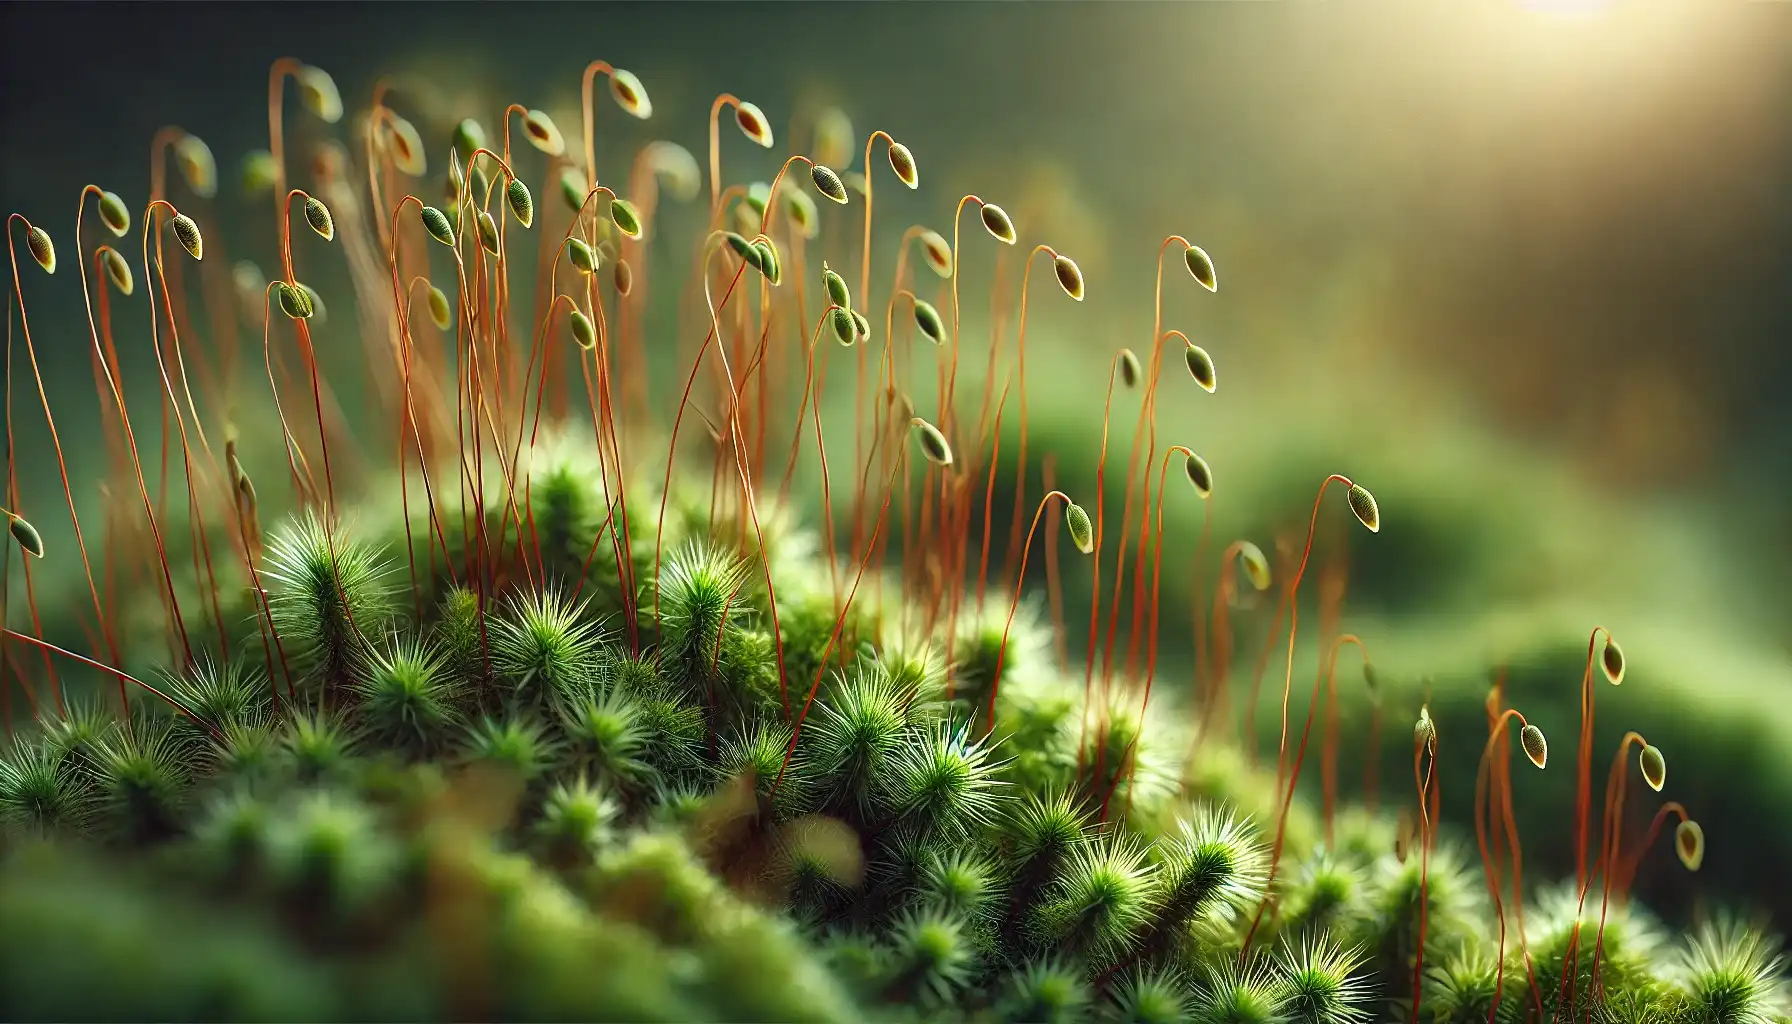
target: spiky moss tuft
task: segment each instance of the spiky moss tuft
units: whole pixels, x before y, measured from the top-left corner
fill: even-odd
[[[1524,1010],[1532,1005],[1522,963],[1513,971],[1510,961],[1503,972],[1493,951],[1467,941],[1460,943],[1441,958],[1427,964],[1421,991],[1421,1004],[1426,1015],[1440,1024],[1484,1024],[1495,1012],[1496,994],[1499,1002],[1498,1020],[1519,1020]]]
[[[181,743],[166,720],[139,716],[125,729],[114,732],[98,747],[94,772],[97,803],[96,823],[117,840],[128,843],[142,843],[169,838],[180,830],[188,794],[190,772]]]
[[[361,737],[345,719],[335,712],[315,709],[292,713],[279,737],[281,760],[297,780],[306,783],[342,781],[349,776],[353,767]]]
[[[905,696],[880,665],[861,662],[837,678],[828,699],[815,707],[809,728],[816,770],[821,781],[832,788],[835,795],[829,810],[850,814],[860,822],[870,822],[881,795],[895,791],[897,760],[909,740]]]
[[[1552,1016],[1566,1009],[1582,1017],[1607,994],[1653,984],[1661,953],[1661,934],[1638,907],[1611,908],[1601,940],[1599,905],[1584,906],[1571,887],[1563,885],[1543,890],[1526,915],[1527,941],[1545,1012]],[[1594,959],[1598,960],[1598,981],[1594,977]],[[1513,963],[1507,963],[1507,974],[1513,971]],[[1523,977],[1523,963],[1516,967]],[[1516,944],[1509,936],[1508,947]]]
[[[1768,1024],[1792,1016],[1792,985],[1785,976],[1787,959],[1778,940],[1765,934],[1760,927],[1726,914],[1699,926],[1679,965],[1678,985],[1687,1008],[1701,1020],[1730,1024]]]
[[[971,979],[979,957],[962,918],[941,910],[915,910],[900,916],[891,930],[887,962],[891,977],[888,994],[906,996],[925,1006],[948,1004]]]
[[[118,728],[117,718],[96,699],[75,699],[67,701],[61,715],[44,722],[42,740],[45,750],[56,758],[59,765],[91,771],[99,767],[98,755],[102,746],[111,739]]]
[[[971,738],[972,724],[968,721],[960,723],[944,722],[929,728],[914,730],[895,756],[882,802],[890,813],[911,827],[948,841],[964,840],[992,823],[999,803],[998,794],[1004,785],[997,777],[999,766],[986,745]]]
[[[654,738],[646,726],[640,702],[613,689],[606,693],[591,692],[559,703],[559,722],[565,741],[565,756],[571,766],[620,791],[633,791],[652,781],[655,771],[646,754]]]
[[[812,806],[818,780],[811,760],[802,746],[792,751],[792,730],[778,722],[760,721],[741,727],[722,743],[713,772],[718,784],[748,776],[762,810],[774,820],[784,820]],[[787,751],[790,756],[786,767]]]
[[[999,985],[1000,994],[993,1008],[995,1017],[999,1020],[1016,1024],[1068,1024],[1083,1018],[1094,997],[1091,987],[1081,972],[1062,960],[1048,957],[1024,965],[1012,971]]]
[[[227,725],[211,740],[207,755],[211,768],[221,779],[243,782],[252,781],[265,777],[275,770],[282,756],[282,735],[271,722],[252,724],[234,723]]]
[[[1008,622],[1010,608],[1008,600],[991,598],[979,605],[961,610],[953,650],[955,660],[949,674],[954,696],[966,712],[983,713],[999,660],[1001,667],[997,712],[998,723],[1008,712],[1010,705],[1024,707],[1048,696],[1063,693],[1051,668],[1049,634],[1042,625],[1037,605],[1026,601],[1015,609],[1011,627]],[[1002,654],[1005,631],[1007,640],[1006,655]]]
[[[509,772],[525,783],[534,782],[548,771],[560,753],[560,748],[540,723],[531,718],[514,715],[505,717],[481,716],[467,727],[459,741],[460,758],[466,763],[494,768]]]
[[[541,812],[532,829],[533,838],[544,862],[564,870],[589,864],[593,856],[614,837],[615,826],[622,814],[622,807],[615,799],[583,774],[570,781],[555,783],[543,803]]]
[[[1102,1008],[1101,1019],[1112,1024],[1186,1024],[1193,1019],[1195,1002],[1192,989],[1186,978],[1175,968],[1137,966],[1118,978],[1109,988],[1107,1001]]]
[[[742,557],[710,544],[691,542],[668,554],[659,581],[657,612],[660,623],[660,657],[669,677],[681,683],[694,697],[704,698],[713,694],[747,701],[748,708],[755,708],[765,696],[761,687],[716,694],[720,655],[729,646],[727,633],[740,633],[751,620],[751,604],[744,594],[752,568]],[[776,679],[774,674],[771,693],[776,694]],[[757,657],[748,658],[757,665]]]
[[[1424,894],[1425,959],[1439,959],[1468,931],[1483,888],[1469,873],[1457,847],[1442,841],[1431,852],[1427,870],[1420,849],[1409,850],[1404,862],[1387,853],[1373,866],[1367,913],[1358,932],[1346,937],[1370,952],[1381,968],[1374,979],[1381,994],[1389,998],[1411,997],[1412,971],[1420,933],[1421,888]]]
[[[488,632],[493,672],[526,703],[540,704],[579,699],[599,677],[604,636],[598,624],[586,617],[588,602],[575,603],[555,589],[514,594],[506,603],[505,615],[490,622]]]
[[[328,925],[348,922],[394,882],[403,865],[402,853],[363,803],[329,790],[314,790],[302,794],[268,820],[264,842],[271,879],[285,898]]]
[[[1103,704],[1087,711],[1088,723],[1068,718],[1060,727],[1058,742],[1072,752],[1069,757],[1086,767],[1084,786],[1095,805],[1131,809],[1130,813],[1144,817],[1156,811],[1176,789],[1181,775],[1181,752],[1191,744],[1170,721],[1164,701],[1156,700],[1142,713],[1138,687],[1116,686]]]
[[[1145,853],[1134,839],[1125,836],[1107,836],[1077,848],[1032,918],[1036,940],[1046,947],[1076,953],[1098,967],[1111,967],[1132,950],[1160,907]]]
[[[367,652],[353,689],[359,701],[358,711],[371,739],[417,756],[442,749],[450,740],[452,728],[460,721],[465,695],[464,682],[448,669],[448,660],[437,647],[400,635]]]
[[[1197,997],[1194,1019],[1198,1024],[1281,1024],[1286,1020],[1289,1001],[1288,987],[1275,975],[1271,961],[1260,956],[1249,958],[1242,967],[1235,959],[1227,958],[1203,984]]]
[[[76,832],[85,828],[92,810],[92,795],[86,772],[70,768],[57,750],[46,741],[17,737],[0,761],[0,827],[13,834],[43,836],[59,832]]]
[[[445,670],[470,690],[478,690],[487,679],[490,668],[486,642],[485,621],[478,595],[464,586],[448,589],[441,600],[432,634],[442,654]]]
[[[390,566],[375,547],[359,539],[343,523],[328,527],[311,513],[275,531],[267,544],[261,578],[268,592],[268,605],[288,659],[296,662],[312,685],[324,688],[345,686],[352,681],[370,637],[382,635],[396,611]]]
[[[1284,1014],[1291,1024],[1366,1024],[1370,1017],[1369,1006],[1370,988],[1361,973],[1365,957],[1359,950],[1342,948],[1333,938],[1308,938],[1298,944],[1284,944],[1278,957],[1285,998]]]
[[[175,728],[186,737],[199,739],[234,725],[256,725],[267,719],[274,696],[266,676],[257,668],[238,661],[218,663],[204,656],[182,673],[161,673],[164,691],[185,713],[174,718]]]
[[[1354,934],[1361,928],[1367,883],[1365,871],[1356,863],[1322,848],[1305,860],[1296,871],[1284,876],[1280,883],[1280,912],[1272,923],[1276,931],[1293,939],[1326,934]]]
[[[999,905],[1005,894],[1003,882],[995,859],[982,850],[950,847],[942,849],[929,847],[922,856],[915,892],[916,899],[922,908],[953,916],[961,921],[982,923],[1000,911]]]
[[[1154,868],[1154,911],[1144,937],[1145,948],[1153,954],[1173,947],[1192,925],[1204,920],[1228,921],[1236,911],[1254,904],[1263,893],[1266,857],[1253,828],[1227,810],[1204,805],[1197,808],[1192,819],[1180,820],[1177,833],[1156,843],[1151,851]]]

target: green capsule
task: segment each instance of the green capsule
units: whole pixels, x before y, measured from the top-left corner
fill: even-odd
[[[868,343],[871,338],[871,330],[869,321],[864,315],[854,309],[851,314],[854,321],[856,334],[855,343]]]
[[[629,239],[639,239],[642,235],[642,228],[638,212],[630,202],[616,197],[610,203],[610,218],[617,228]]]
[[[1208,254],[1198,246],[1190,245],[1184,251],[1185,262],[1191,274],[1203,287],[1212,292],[1218,290],[1214,266]]]
[[[980,206],[980,217],[987,231],[995,238],[1003,243],[1013,245],[1018,239],[1012,220],[1001,207],[987,203]]]
[[[1660,792],[1664,787],[1666,769],[1664,756],[1659,748],[1645,743],[1639,755],[1639,765],[1645,780],[1652,790]]]
[[[951,466],[954,462],[952,450],[944,435],[934,425],[919,417],[914,417],[910,422],[925,457],[931,462],[942,467]]]
[[[849,287],[843,277],[836,272],[824,261],[822,274],[826,293],[830,302],[840,307],[850,309],[852,305]]]
[[[1093,527],[1088,513],[1079,505],[1074,502],[1067,502],[1065,514],[1065,522],[1075,545],[1082,554],[1091,554],[1094,550],[1094,542]]]
[[[10,533],[22,549],[35,557],[42,558],[44,554],[44,546],[41,536],[34,526],[21,517],[8,513]]]
[[[1205,500],[1211,495],[1213,488],[1213,476],[1207,461],[1197,454],[1189,453],[1185,459],[1185,474],[1201,498]]]
[[[572,166],[562,169],[558,179],[560,194],[569,208],[576,213],[582,210],[588,193],[585,176]]]
[[[309,293],[297,286],[281,282],[276,285],[279,305],[284,313],[290,318],[296,320],[310,319],[315,313],[315,305]]]
[[[301,103],[316,116],[327,123],[336,123],[342,116],[343,108],[339,92],[331,76],[326,72],[314,66],[303,66],[295,74],[295,80],[298,84]]]
[[[172,230],[181,244],[196,261],[201,260],[203,251],[203,240],[199,227],[191,218],[183,214],[177,214],[171,221]]]
[[[742,221],[746,226],[743,230],[754,233],[763,219],[770,197],[770,184],[764,181],[755,181],[749,185],[743,198],[743,203],[739,210]]]
[[[132,296],[134,289],[134,276],[126,260],[117,252],[108,246],[102,246],[99,251],[105,272],[115,288],[124,296]]]
[[[506,189],[507,199],[513,214],[521,226],[526,229],[532,226],[534,210],[532,196],[526,184],[518,178],[511,178]]]
[[[1260,592],[1268,589],[1272,581],[1270,564],[1261,549],[1252,542],[1242,541],[1239,545],[1239,560],[1245,571],[1247,579],[1255,590]],[[1374,685],[1374,676],[1366,674],[1366,678],[1370,679],[1372,689]]]
[[[592,320],[581,311],[573,310],[570,315],[570,327],[575,340],[583,349],[590,350],[594,348],[596,344],[595,328]]]
[[[1142,378],[1143,372],[1140,362],[1136,354],[1129,348],[1123,348],[1118,355],[1120,375],[1123,383],[1127,388],[1135,388]]]
[[[568,241],[569,260],[581,272],[585,274],[595,273],[599,265],[599,258],[589,245],[580,239],[574,238]]]
[[[732,250],[746,262],[757,267],[761,255],[747,238],[735,232],[723,232],[723,238]]]
[[[1686,818],[1676,827],[1675,838],[1676,853],[1683,864],[1689,871],[1696,872],[1702,863],[1705,847],[1705,841],[1702,827],[1695,821]]]
[[[463,162],[470,161],[474,152],[486,147],[487,135],[482,125],[472,117],[459,121],[453,132],[453,145]]]
[[[550,156],[561,156],[564,152],[564,140],[559,130],[550,117],[545,112],[532,108],[524,115],[523,126],[527,136],[534,147]]]
[[[452,311],[448,298],[442,290],[431,284],[428,289],[427,301],[432,321],[438,329],[447,330],[452,321]]]
[[[934,306],[924,300],[916,299],[914,303],[914,317],[917,327],[930,342],[940,346],[945,340],[945,327],[940,314]]]
[[[652,113],[652,104],[639,79],[632,73],[626,70],[613,68],[609,75],[610,89],[617,104],[626,112],[639,119],[648,119]]]
[[[1379,532],[1379,513],[1377,504],[1372,494],[1359,484],[1352,483],[1348,493],[1348,501],[1352,511],[1363,525],[1372,532]]]
[[[334,234],[333,217],[324,203],[314,197],[307,196],[303,208],[305,218],[315,233],[326,240],[333,240]]]
[[[846,204],[849,197],[845,186],[838,174],[830,168],[818,163],[813,166],[811,172],[812,181],[817,191],[838,204]]]
[[[835,307],[830,314],[830,327],[837,342],[844,347],[850,347],[854,342],[857,336],[857,327],[850,310],[843,307]]]
[[[421,220],[430,236],[442,244],[450,246],[455,245],[454,229],[448,216],[442,210],[424,205],[420,211]]]
[[[777,287],[781,282],[781,262],[774,243],[764,237],[753,241],[753,246],[759,253],[758,267],[772,286]]]
[[[1189,343],[1185,350],[1185,362],[1192,377],[1204,390],[1210,393],[1214,392],[1217,385],[1216,371],[1211,356],[1200,346]]]
[[[819,234],[820,227],[818,211],[812,199],[805,193],[799,190],[790,189],[785,192],[786,215],[795,231],[805,239],[815,239]]]
[[[173,147],[177,164],[189,189],[199,198],[210,199],[216,195],[218,182],[216,161],[208,145],[200,137],[187,133]]]
[[[112,192],[102,190],[99,197],[98,210],[102,221],[115,237],[122,237],[128,232],[130,223],[130,214],[126,205],[118,195]]]
[[[276,179],[275,169],[272,154],[265,150],[254,150],[245,155],[242,164],[242,186],[245,193],[250,196],[258,196],[270,191]]]
[[[1601,657],[1602,670],[1612,686],[1621,684],[1625,675],[1626,660],[1621,648],[1608,633]]]
[[[1545,769],[1547,761],[1547,741],[1542,731],[1534,725],[1526,724],[1521,731],[1521,745],[1529,760],[1539,769]]]
[[[477,228],[482,246],[490,253],[495,256],[500,255],[500,236],[498,226],[488,211],[482,209],[477,212]]]
[[[1084,281],[1080,269],[1074,261],[1067,257],[1059,255],[1054,258],[1054,273],[1061,287],[1069,297],[1076,301],[1082,301],[1084,297]]]
[[[1429,713],[1428,704],[1422,706],[1420,715],[1414,726],[1414,739],[1415,747],[1422,748],[1433,747],[1436,741],[1437,736],[1435,724]]]
[[[419,133],[409,121],[391,113],[388,122],[390,148],[394,158],[394,165],[400,172],[413,177],[420,177],[427,172],[427,156]]]
[[[769,121],[757,106],[749,102],[739,102],[734,109],[737,124],[748,139],[764,148],[771,148],[773,144],[773,135]]]
[[[909,189],[916,189],[918,185],[918,172],[912,153],[905,145],[892,142],[888,151],[889,163],[897,176]]]
[[[53,242],[48,233],[35,225],[28,225],[27,236],[28,249],[34,259],[47,274],[54,274],[57,264],[56,254]]]

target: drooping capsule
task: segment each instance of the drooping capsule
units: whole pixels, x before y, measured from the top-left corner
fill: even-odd
[[[513,214],[521,226],[526,229],[532,226],[534,210],[532,196],[529,189],[521,179],[512,177],[506,188],[507,201]]]
[[[980,217],[987,231],[995,238],[1003,243],[1013,245],[1018,239],[1012,220],[1000,206],[986,203],[980,206]]]
[[[472,118],[465,118],[458,123],[453,132],[453,147],[463,162],[471,160],[473,153],[486,147],[487,135],[481,123]]]
[[[1676,827],[1675,838],[1676,853],[1687,870],[1697,873],[1702,863],[1705,847],[1705,841],[1702,827],[1695,821],[1686,818]]]
[[[911,189],[918,188],[918,172],[912,152],[903,144],[892,142],[888,149],[889,162],[898,179]]]
[[[427,173],[427,156],[420,135],[414,125],[406,119],[395,114],[388,114],[389,143],[395,168],[408,176],[419,177]]]
[[[694,199],[701,187],[702,175],[695,158],[687,148],[674,142],[657,140],[648,145],[648,160],[657,179],[662,182],[674,199],[682,202]]]
[[[845,186],[837,173],[825,165],[817,163],[811,168],[811,177],[816,190],[837,204],[847,204],[849,197]]]
[[[626,259],[618,258],[613,265],[613,282],[618,296],[626,297],[632,292],[633,276],[632,268]]]
[[[831,269],[828,263],[823,261],[822,275],[827,296],[831,303],[840,307],[850,309],[852,305],[849,287],[843,277]]]
[[[1057,255],[1054,260],[1054,272],[1061,287],[1069,297],[1080,302],[1084,297],[1084,279],[1077,264],[1068,257]]]
[[[130,223],[130,214],[127,206],[117,194],[109,191],[102,190],[99,195],[98,210],[102,221],[115,237],[122,237],[128,232]]]
[[[642,235],[642,228],[638,212],[630,202],[616,197],[610,203],[610,218],[617,228],[628,238],[639,240]]]
[[[928,340],[937,345],[943,344],[945,337],[945,326],[937,308],[924,300],[915,299],[914,304],[914,317],[918,328]]]
[[[319,119],[332,124],[340,120],[343,112],[342,102],[335,83],[328,73],[317,67],[307,65],[299,69],[294,76],[298,86],[301,103]]]
[[[452,322],[452,311],[448,298],[441,289],[431,284],[428,288],[427,301],[432,321],[439,330],[446,330]]]
[[[1261,549],[1252,542],[1242,541],[1239,545],[1239,560],[1245,571],[1247,579],[1255,590],[1262,592],[1270,586],[1272,579],[1270,564]]]
[[[28,249],[34,259],[47,274],[54,274],[57,264],[56,254],[53,242],[49,234],[36,225],[28,225],[27,242]]]
[[[775,287],[781,284],[781,261],[774,243],[768,238],[760,237],[751,244],[760,253],[756,264],[771,285]]]
[[[1075,545],[1082,554],[1091,554],[1094,549],[1093,527],[1090,518],[1085,510],[1074,502],[1067,502],[1065,514],[1065,523]]]
[[[581,272],[585,274],[595,273],[599,265],[599,258],[593,249],[582,240],[577,238],[573,238],[568,241],[568,252],[570,262]]]
[[[537,109],[529,109],[523,119],[525,134],[536,149],[550,156],[562,156],[565,148],[563,136],[548,114]]]
[[[120,254],[109,246],[103,246],[98,250],[106,275],[119,293],[125,296],[132,296],[134,289],[134,276],[128,263]]]
[[[871,338],[871,329],[869,321],[864,315],[856,310],[852,310],[851,314],[855,327],[855,343],[861,344],[868,343]]]
[[[594,348],[596,344],[595,327],[591,319],[582,312],[575,309],[570,313],[570,327],[575,340],[583,349],[590,350]]]
[[[923,231],[919,237],[925,262],[938,278],[948,279],[953,273],[953,253],[950,245],[945,238],[938,233],[929,229]]]
[[[648,119],[652,113],[652,105],[647,93],[638,78],[632,73],[626,70],[613,68],[609,75],[610,90],[617,104],[626,112],[639,119]]]
[[[43,557],[45,550],[41,536],[34,526],[22,517],[8,513],[9,531],[14,539],[25,552],[39,558]]]
[[[178,214],[171,220],[171,228],[181,244],[196,261],[202,259],[203,249],[203,239],[198,225],[189,217],[183,214]]]
[[[735,107],[735,117],[738,125],[747,138],[763,148],[771,148],[773,144],[773,136],[771,127],[763,112],[755,104],[748,102],[739,102]]]
[[[1185,457],[1185,473],[1191,484],[1203,500],[1211,496],[1213,486],[1213,479],[1211,470],[1206,460],[1199,455],[1191,452]]]
[[[1621,648],[1614,639],[1607,634],[1601,657],[1602,671],[1612,686],[1621,684],[1624,677],[1626,665],[1625,657]]]
[[[1189,373],[1199,386],[1209,393],[1214,392],[1217,386],[1216,368],[1211,357],[1203,347],[1189,343],[1185,348],[1185,360]]]
[[[559,192],[569,209],[576,213],[582,209],[587,197],[586,178],[576,167],[567,167],[562,169],[558,177]]]
[[[313,312],[310,318],[320,324],[327,322],[327,309],[320,295],[310,286],[302,281],[296,283],[295,287],[302,293]]]
[[[1122,348],[1118,355],[1119,372],[1123,384],[1130,389],[1137,386],[1143,375],[1141,364],[1136,354],[1129,348]]]
[[[1184,258],[1190,273],[1203,287],[1212,292],[1218,290],[1214,266],[1208,254],[1198,246],[1190,245],[1185,249]]]
[[[843,307],[836,307],[831,312],[829,318],[830,328],[837,342],[844,347],[850,347],[855,341],[857,334],[856,324],[849,310]]]
[[[820,229],[819,214],[816,206],[806,192],[794,189],[787,189],[783,194],[787,218],[800,236],[806,239],[813,239],[818,237]]]
[[[498,227],[495,221],[487,210],[482,209],[477,212],[477,228],[482,246],[495,257],[500,254],[500,237]]]
[[[1664,787],[1666,769],[1664,756],[1659,748],[1645,743],[1639,755],[1639,766],[1645,780],[1652,790],[1660,792]]]
[[[943,467],[953,465],[953,452],[943,433],[925,419],[914,417],[910,422],[924,455],[930,462]]]
[[[1537,726],[1526,723],[1520,734],[1521,745],[1530,761],[1539,769],[1545,768],[1547,760],[1547,743],[1544,734]]]
[[[307,294],[297,287],[280,281],[276,286],[277,299],[281,309],[289,318],[296,320],[310,319],[314,314],[315,308]]]
[[[259,196],[270,191],[276,179],[276,174],[272,154],[266,150],[255,150],[244,155],[241,167],[241,175],[242,187],[245,194],[252,197]]]
[[[454,229],[447,215],[441,210],[434,207],[424,206],[419,210],[422,222],[430,236],[442,244],[451,246],[455,244]]]
[[[218,185],[216,161],[209,146],[198,136],[186,133],[175,143],[173,149],[178,167],[189,189],[199,198],[208,199],[215,197]]]
[[[1415,746],[1421,748],[1433,747],[1436,740],[1436,727],[1429,713],[1428,704],[1421,706],[1420,715],[1414,726],[1414,738]]]
[[[333,218],[326,205],[315,197],[307,196],[303,205],[304,217],[315,233],[327,241],[333,240],[334,234]]]
[[[1372,494],[1359,484],[1352,483],[1348,493],[1348,502],[1352,512],[1366,528],[1375,533],[1379,532],[1379,512],[1377,503]]]

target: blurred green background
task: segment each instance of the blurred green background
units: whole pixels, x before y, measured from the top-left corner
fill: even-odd
[[[26,301],[83,508],[102,464],[71,239],[74,196],[91,179],[139,204],[147,193],[149,137],[171,122],[206,138],[218,156],[231,252],[275,266],[266,206],[233,188],[240,155],[266,145],[266,65],[288,53],[332,71],[352,112],[386,74],[436,154],[454,120],[520,102],[552,112],[576,148],[578,72],[596,56],[636,71],[653,96],[654,120],[638,124],[601,105],[599,169],[614,176],[641,142],[669,137],[702,156],[708,100],[723,88],[763,106],[782,138],[771,153],[725,141],[724,177],[743,182],[773,174],[793,119],[832,103],[911,146],[921,166],[919,192],[878,182],[879,294],[898,232],[916,220],[946,232],[955,197],[972,190],[1013,213],[1026,243],[1045,241],[1079,261],[1089,284],[1084,304],[1036,290],[1029,320],[1030,443],[1074,495],[1092,489],[1104,374],[1116,347],[1148,348],[1156,243],[1176,231],[1204,246],[1219,266],[1217,295],[1169,275],[1164,318],[1210,350],[1220,368],[1217,394],[1165,379],[1158,436],[1195,447],[1215,468],[1214,541],[1301,534],[1314,488],[1328,471],[1352,474],[1380,498],[1383,532],[1323,531],[1319,559],[1349,543],[1344,628],[1363,636],[1388,683],[1384,795],[1402,791],[1404,731],[1428,690],[1443,739],[1443,788],[1452,818],[1466,821],[1487,682],[1505,666],[1514,702],[1548,732],[1556,753],[1547,776],[1516,779],[1527,854],[1551,871],[1565,869],[1580,659],[1593,624],[1612,629],[1633,666],[1622,689],[1601,688],[1596,773],[1629,727],[1667,751],[1669,791],[1705,823],[1711,846],[1703,874],[1689,881],[1660,849],[1637,883],[1642,899],[1674,916],[1716,901],[1755,904],[1792,919],[1792,892],[1777,876],[1792,846],[1792,412],[1792,3],[1498,3],[220,5],[0,7],[0,202],[44,225],[66,246],[64,273],[25,276]],[[41,419],[15,378],[16,456],[28,507],[53,548],[72,547]],[[981,366],[995,254],[988,238],[965,234],[966,367]],[[1165,597],[1186,610],[1198,507],[1172,491]],[[1367,711],[1353,661],[1342,670],[1346,784],[1355,781]],[[142,324],[119,327],[136,409],[154,408]],[[1165,677],[1188,689],[1187,611],[1165,612]],[[1239,661],[1250,662],[1263,630],[1262,611],[1239,613]],[[68,560],[47,604],[70,608],[81,598]],[[1301,652],[1293,714],[1303,714],[1315,651]],[[1087,567],[1065,560],[1073,623]],[[1137,398],[1118,398],[1121,456]],[[1004,252],[1003,286],[1011,304],[1019,254]]]

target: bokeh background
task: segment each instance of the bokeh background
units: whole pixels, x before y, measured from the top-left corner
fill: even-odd
[[[1335,470],[1369,484],[1382,503],[1384,531],[1322,530],[1320,546],[1351,568],[1342,626],[1364,637],[1385,680],[1383,703],[1396,737],[1428,696],[1444,739],[1443,784],[1450,817],[1466,820],[1488,681],[1505,671],[1512,700],[1550,733],[1557,753],[1545,780],[1518,779],[1526,853],[1556,872],[1566,868],[1579,663],[1595,623],[1621,638],[1633,667],[1622,689],[1601,691],[1596,772],[1631,727],[1667,751],[1670,792],[1705,822],[1711,853],[1691,881],[1659,850],[1637,884],[1643,900],[1676,918],[1725,902],[1792,917],[1792,753],[1792,145],[1792,3],[1476,2],[1445,3],[773,4],[9,5],[0,9],[0,203],[68,238],[78,189],[91,180],[142,203],[151,135],[173,122],[205,138],[218,156],[233,252],[275,265],[266,207],[232,189],[239,157],[266,144],[266,66],[288,53],[330,70],[352,112],[387,75],[432,148],[469,112],[488,122],[511,100],[548,109],[576,144],[578,71],[598,55],[639,74],[657,109],[644,125],[600,105],[599,167],[618,167],[648,138],[673,138],[702,155],[708,100],[724,88],[763,106],[781,135],[829,103],[909,144],[924,178],[915,194],[879,183],[880,251],[915,220],[946,230],[955,197],[972,190],[1014,213],[1024,241],[1046,241],[1078,260],[1089,282],[1084,304],[1036,292],[1029,332],[1033,448],[1053,455],[1066,488],[1091,488],[1104,376],[1116,347],[1149,347],[1154,255],[1164,234],[1185,233],[1215,257],[1221,289],[1211,296],[1174,274],[1165,284],[1166,320],[1210,349],[1221,370],[1217,394],[1165,386],[1159,436],[1199,449],[1215,467],[1215,538],[1300,536],[1317,482]],[[26,300],[81,502],[102,464],[73,264],[54,278],[25,274]],[[18,473],[51,546],[70,546],[46,436],[16,378]],[[1166,598],[1185,610],[1196,579],[1188,564],[1201,510],[1171,500]],[[996,257],[986,238],[965,236],[966,339],[982,337]],[[1343,672],[1346,783],[1354,781],[1368,707],[1353,668]],[[784,147],[771,153],[725,144],[728,180],[769,178]],[[1166,679],[1187,679],[1188,643],[1166,611]],[[50,605],[76,603],[73,575],[52,581]],[[1403,779],[1401,743],[1389,743],[1382,779]],[[1240,648],[1254,653],[1263,622],[1243,616]],[[134,373],[142,405],[155,401],[153,380]],[[1000,286],[1013,289],[1018,261],[1007,253]],[[1296,690],[1318,653],[1302,645]]]

